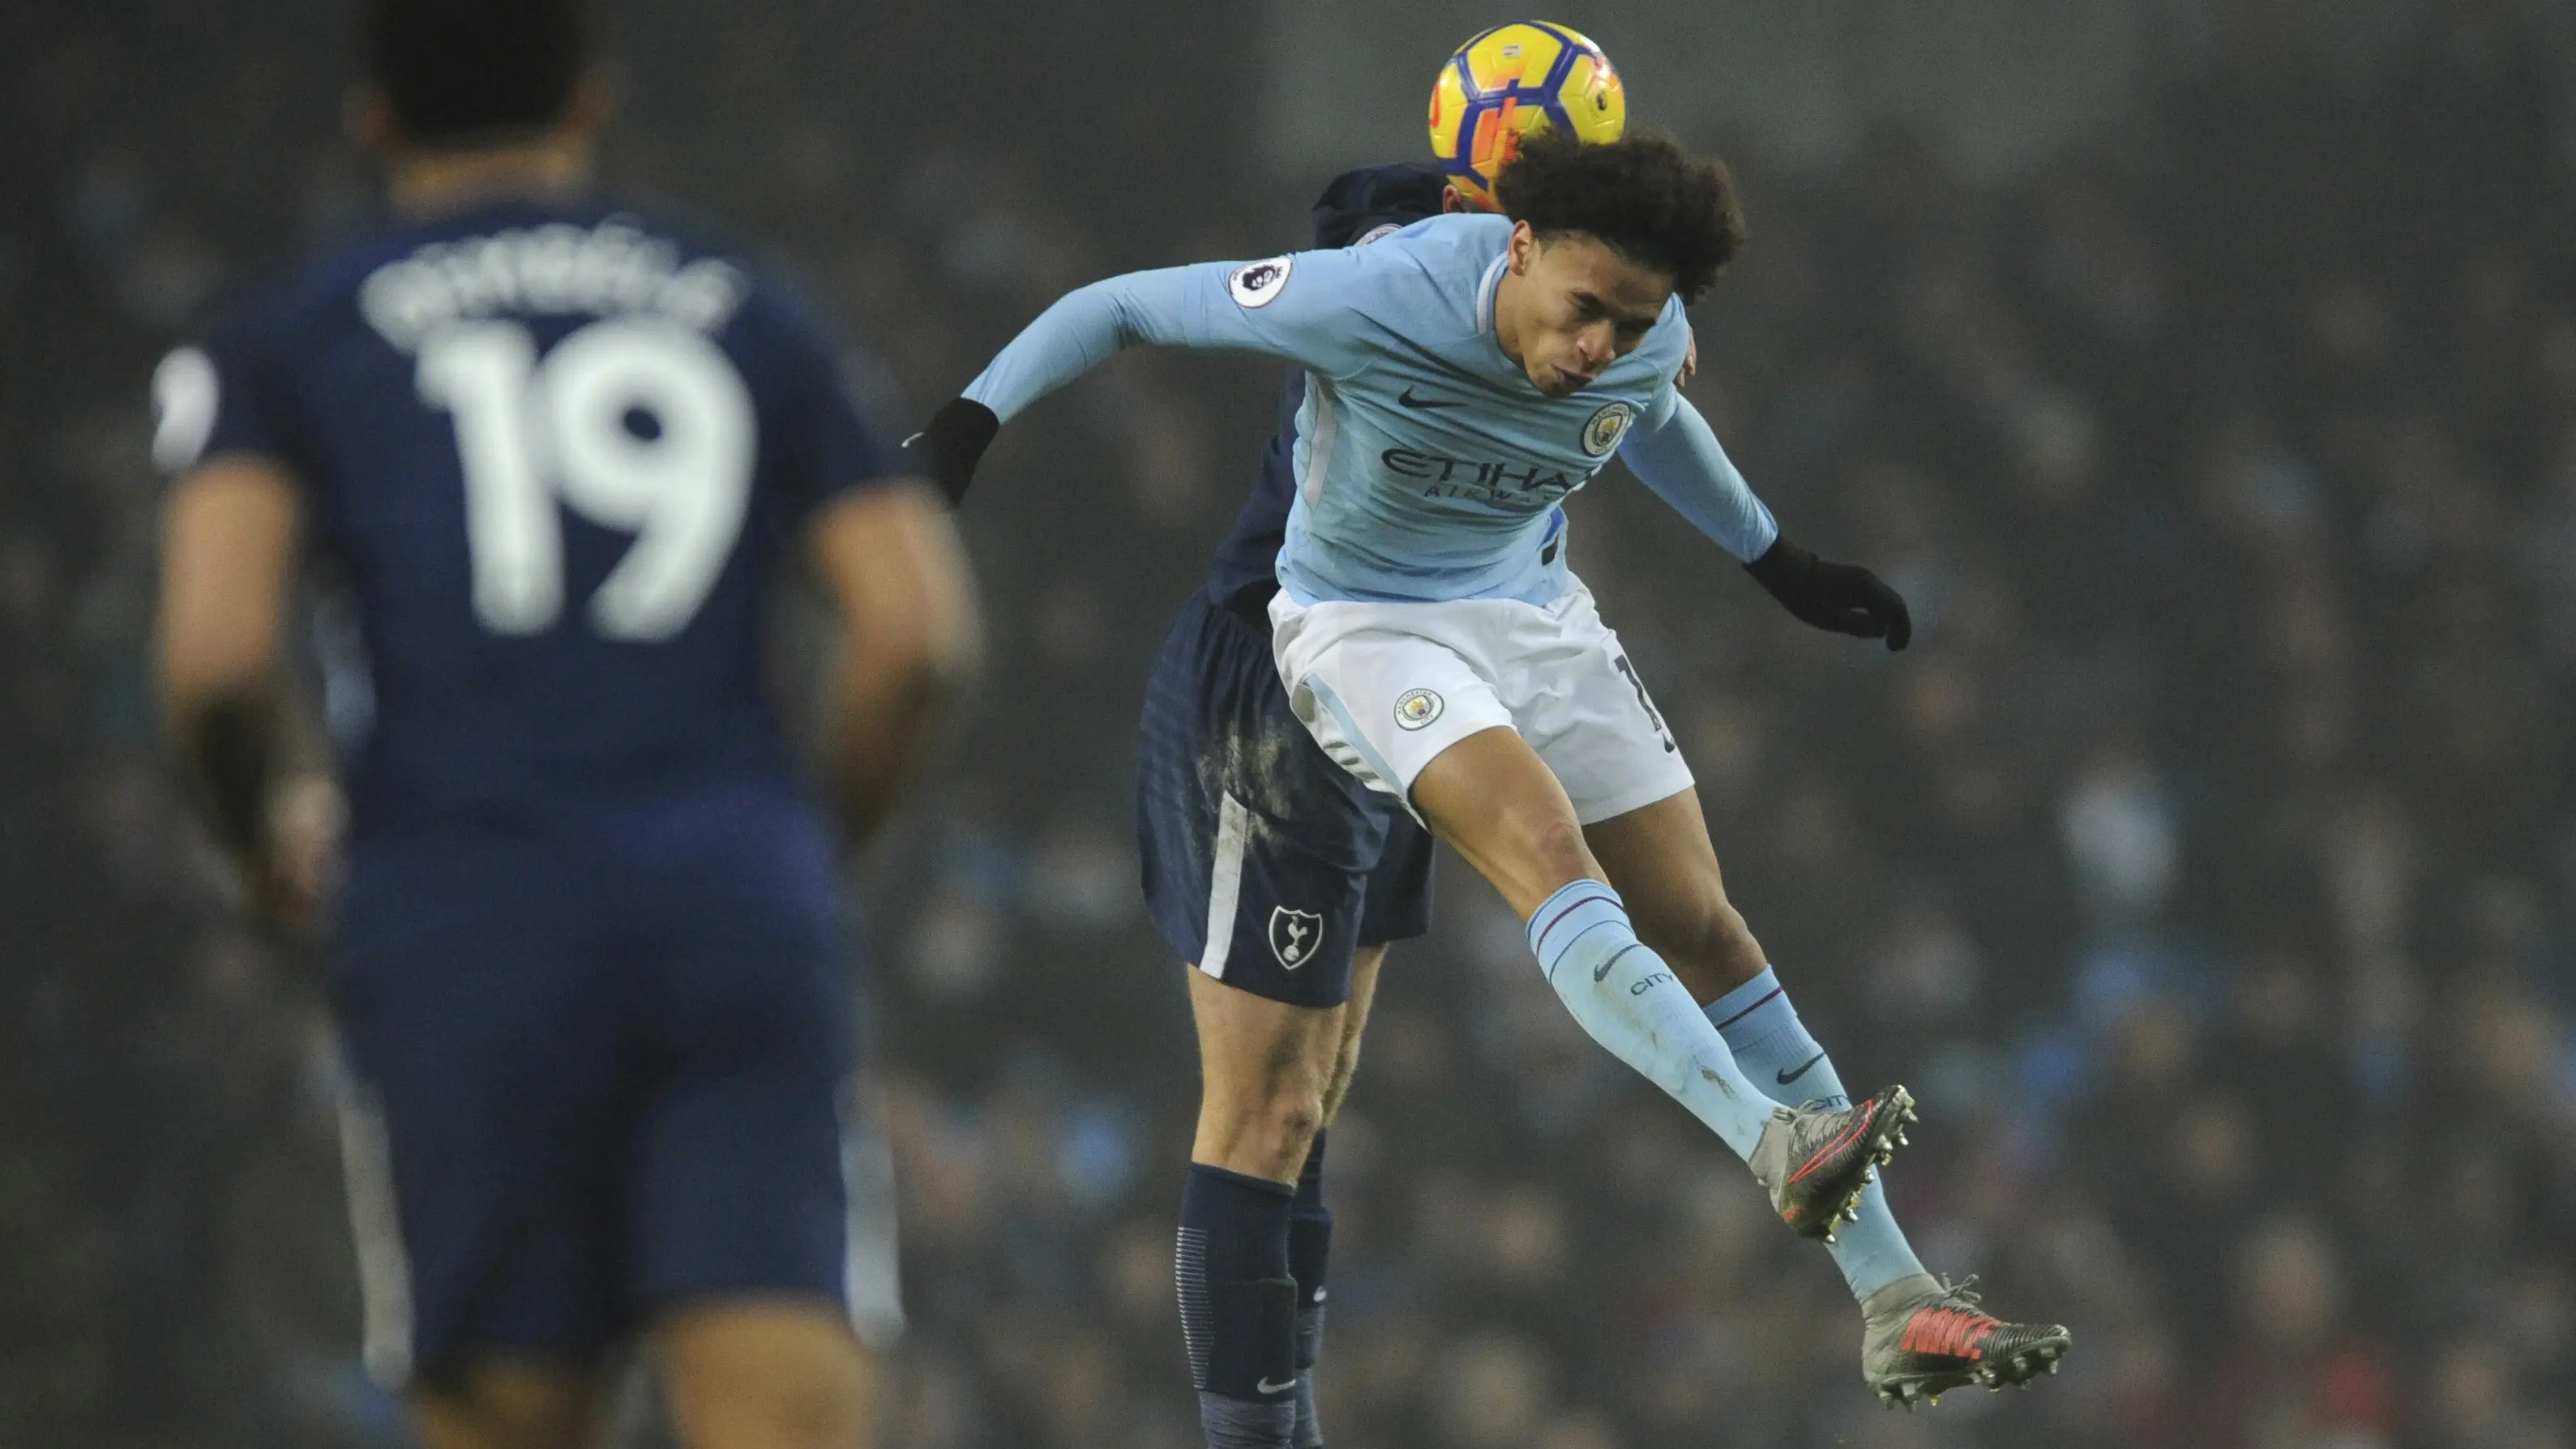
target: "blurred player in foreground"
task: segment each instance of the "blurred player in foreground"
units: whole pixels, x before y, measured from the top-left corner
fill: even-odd
[[[408,1340],[370,1345],[372,1361],[406,1360],[419,1429],[432,1449],[586,1445],[600,1433],[605,1355],[639,1337],[692,1449],[851,1449],[869,1442],[869,1363],[850,1321],[843,1107],[854,1051],[834,835],[798,780],[759,666],[771,585],[810,567],[847,626],[827,735],[841,846],[865,839],[914,770],[940,698],[973,653],[976,624],[963,559],[938,494],[908,478],[853,406],[825,329],[793,293],[732,250],[589,197],[586,178],[604,111],[574,0],[374,0],[368,15],[373,77],[352,110],[387,173],[395,224],[312,260],[161,368],[159,452],[183,475],[168,498],[159,659],[174,736],[205,784],[219,828],[281,912],[321,906],[311,815],[277,810],[282,620],[301,559],[334,568],[354,596],[371,673],[374,724],[351,764],[347,879],[330,906],[335,1003],[352,1067],[381,1108],[401,1266],[370,1276],[370,1322]]]
[[[1807,623],[1904,647],[1910,627],[1902,600],[1863,568],[1827,563],[1787,541],[1675,385],[1691,342],[1683,305],[1705,292],[1742,240],[1726,173],[1655,140],[1586,145],[1548,134],[1529,140],[1500,178],[1502,216],[1446,215],[1360,247],[1130,274],[1069,294],[1012,343],[924,435],[944,487],[959,493],[998,424],[1121,348],[1142,344],[1255,351],[1301,365],[1309,378],[1292,445],[1295,489],[1268,609],[1275,670],[1303,729],[1352,778],[1409,810],[1481,871],[1523,917],[1545,974],[1587,1032],[1683,1103],[1744,1158],[1793,1230],[1832,1243],[1864,1309],[1864,1374],[1891,1405],[1967,1382],[2024,1382],[2065,1352],[2063,1329],[2002,1323],[1920,1268],[1871,1185],[1913,1113],[1902,1087],[1850,1101],[1725,893],[1688,770],[1626,655],[1567,566],[1562,500],[1616,455]],[[1294,1270],[1266,1227],[1290,1202],[1276,1175],[1207,1163],[1204,1122],[1182,1240],[1182,1298],[1212,1446],[1289,1443]],[[1237,1249],[1220,1257],[1213,1228],[1193,1239],[1187,1215],[1206,1200]],[[1231,832],[1249,839],[1281,827],[1234,800]]]

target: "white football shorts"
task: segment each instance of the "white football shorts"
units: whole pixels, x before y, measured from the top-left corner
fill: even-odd
[[[1378,603],[1329,601],[1301,607],[1283,591],[1270,602],[1274,656],[1295,713],[1330,757],[1369,787],[1407,802],[1418,774],[1438,755],[1467,736],[1495,727],[1515,728],[1556,775],[1585,825],[1615,817],[1689,789],[1694,778],[1614,631],[1602,623],[1589,590],[1579,583],[1547,606],[1504,600]]]

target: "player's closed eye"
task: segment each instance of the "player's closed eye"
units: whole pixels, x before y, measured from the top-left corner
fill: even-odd
[[[1614,320],[1614,334],[1633,348],[1654,326],[1656,319],[1621,318]],[[1588,293],[1576,293],[1573,299],[1577,320],[1588,322],[1610,316],[1609,311],[1599,298]]]

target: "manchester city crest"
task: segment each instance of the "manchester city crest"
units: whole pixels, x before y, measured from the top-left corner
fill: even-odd
[[[1399,727],[1408,730],[1419,730],[1436,721],[1443,711],[1444,701],[1437,692],[1422,687],[1405,691],[1395,702],[1393,713]]]
[[[1634,409],[1627,402],[1611,402],[1598,409],[1583,427],[1580,440],[1586,455],[1596,458],[1606,457],[1618,446],[1634,415]]]

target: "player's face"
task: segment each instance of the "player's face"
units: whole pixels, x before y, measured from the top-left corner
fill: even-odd
[[[1628,260],[1600,241],[1579,234],[1542,241],[1524,224],[1516,228],[1510,245],[1510,272],[1515,284],[1496,304],[1512,311],[1508,326],[1498,317],[1498,333],[1537,389],[1549,396],[1568,396],[1593,382],[1614,360],[1635,350],[1653,327],[1672,293],[1671,277]]]

